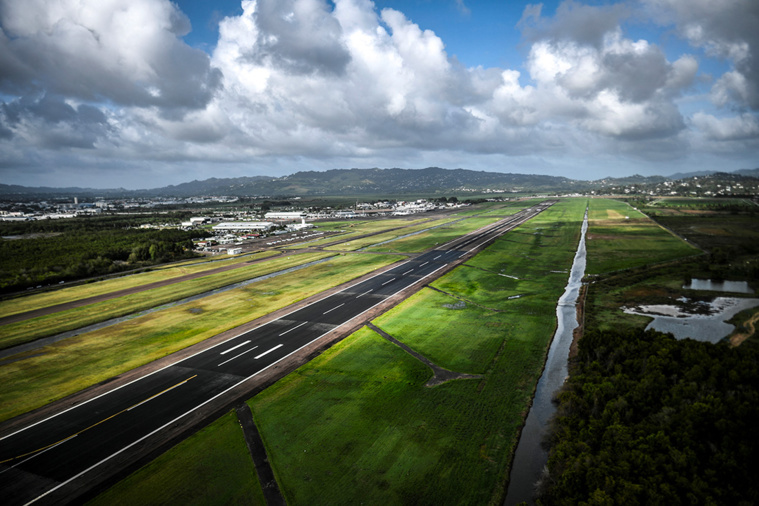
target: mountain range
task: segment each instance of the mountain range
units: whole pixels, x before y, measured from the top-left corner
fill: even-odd
[[[378,168],[362,169],[337,169],[320,172],[304,171],[280,177],[261,176],[230,178],[214,178],[158,188],[141,190],[111,189],[30,187],[0,184],[0,196],[6,200],[24,196],[31,197],[78,196],[82,198],[93,196],[111,198],[134,197],[251,196],[280,197],[330,195],[354,195],[459,194],[463,192],[579,192],[624,187],[632,185],[654,186],[673,181],[689,181],[706,177],[734,182],[738,180],[759,180],[759,169],[745,169],[729,173],[707,171],[676,174],[668,177],[635,175],[621,178],[605,178],[593,181],[576,180],[564,177],[478,171],[430,167],[423,169]]]

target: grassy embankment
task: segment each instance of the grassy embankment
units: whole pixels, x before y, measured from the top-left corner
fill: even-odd
[[[378,504],[488,504],[502,501],[510,456],[555,327],[555,304],[563,290],[578,240],[585,201],[564,201],[496,242],[484,252],[432,284],[467,301],[426,288],[373,323],[443,367],[460,372],[483,374],[481,379],[452,381],[430,389],[424,385],[432,373],[425,365],[365,327],[249,401],[263,437],[278,481],[289,504],[349,504],[369,500]]]
[[[264,262],[173,284],[80,307],[70,309],[0,327],[0,349],[6,348],[70,330],[77,329],[113,318],[117,318],[236,283],[334,255],[334,253],[320,252],[277,257]]]
[[[13,298],[0,302],[0,317],[2,317],[90,297],[102,295],[151,283],[164,281],[187,275],[206,271],[235,264],[241,264],[262,259],[281,254],[275,251],[265,251],[249,255],[221,260],[207,258],[163,266],[155,266],[148,271],[79,285],[62,287],[56,290]]]
[[[99,330],[69,338],[48,346],[11,357],[16,361],[0,364],[0,421],[4,420],[44,405],[114,376],[145,364],[332,287],[399,260],[397,256],[347,254],[305,269],[204,298],[189,304],[174,307],[139,317]]]
[[[91,506],[133,505],[137,504],[168,505],[180,504],[187,505],[226,504],[265,505],[265,500],[236,415],[233,410],[123,480],[87,504]],[[236,486],[230,487],[231,482]]]

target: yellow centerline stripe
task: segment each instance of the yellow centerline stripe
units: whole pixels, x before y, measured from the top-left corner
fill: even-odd
[[[11,458],[0,461],[0,464],[8,462],[41,452],[75,437],[123,413],[128,411],[157,397],[189,381],[198,376],[196,374],[152,396],[110,416],[86,428],[79,431],[72,435],[43,447]]]

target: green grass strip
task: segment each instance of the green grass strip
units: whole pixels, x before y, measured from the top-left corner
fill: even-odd
[[[265,506],[266,502],[236,414],[231,411],[132,474],[86,504],[90,506],[130,506],[142,504],[159,505],[175,505],[240,504]]]
[[[186,262],[178,265],[155,267],[148,272],[125,276],[56,290],[7,300],[0,303],[0,317],[29,311],[85,298],[106,294],[125,289],[175,278],[186,275],[235,264],[240,264],[266,258],[280,254],[274,251],[266,251],[251,255],[216,261],[205,259],[201,261]]]
[[[7,325],[0,327],[0,348],[6,348],[63,332],[76,329],[158,306],[243,281],[334,255],[334,253],[321,252],[282,256],[257,264],[197,278],[116,298]]]
[[[348,254],[336,256],[333,260],[274,278],[204,298],[194,302],[139,317],[96,331],[69,338],[39,349],[13,356],[16,361],[0,365],[0,421],[16,416],[177,351],[305,298],[399,260],[397,256]]]

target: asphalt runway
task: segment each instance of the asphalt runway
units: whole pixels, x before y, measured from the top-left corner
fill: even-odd
[[[430,277],[449,264],[537,214],[551,204],[543,204],[520,212],[480,231],[471,233],[448,244],[404,262],[391,269],[206,350],[81,404],[70,408],[0,439],[0,486],[4,505],[51,501],[50,494],[86,474],[97,470],[99,466],[159,431],[170,429],[179,420],[343,324],[359,316],[398,292]]]

